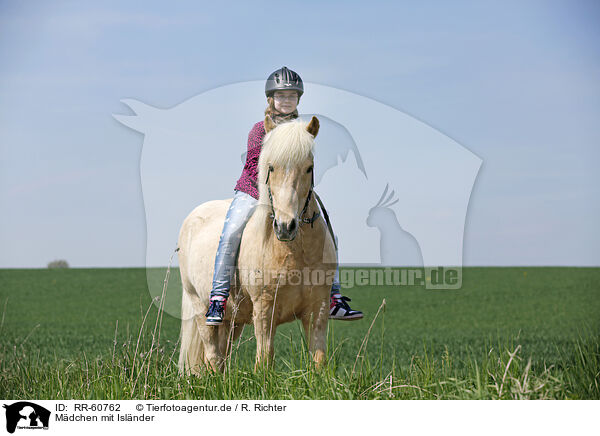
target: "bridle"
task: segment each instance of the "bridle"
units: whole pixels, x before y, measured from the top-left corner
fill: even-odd
[[[320,212],[313,212],[312,218],[305,218],[304,215],[308,208],[310,200],[312,196],[314,185],[314,169],[311,173],[311,185],[303,208],[300,214],[299,219],[299,226],[305,223],[310,224],[312,229],[314,222],[320,217]],[[270,205],[271,207],[271,213],[270,217],[275,220],[273,201],[272,194],[270,186],[269,181],[270,174],[273,169],[272,167],[269,167],[265,183],[266,183],[268,191]]]

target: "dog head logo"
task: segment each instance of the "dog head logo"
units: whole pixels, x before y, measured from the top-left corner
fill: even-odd
[[[6,410],[6,428],[9,433],[14,433],[16,428],[23,429],[48,429],[49,425],[50,411],[34,403],[28,402],[18,402],[10,405],[2,405]]]

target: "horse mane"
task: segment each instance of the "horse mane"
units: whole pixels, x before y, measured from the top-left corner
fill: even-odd
[[[295,167],[305,160],[312,153],[314,144],[314,136],[307,131],[308,123],[297,119],[292,121],[282,123],[266,134],[263,143],[263,147],[260,154],[259,163],[259,171],[264,170],[266,165],[269,163],[275,166],[281,166],[290,168]]]
[[[260,153],[258,165],[258,176],[259,204],[254,215],[258,215],[258,219],[263,222],[267,222],[267,218],[271,211],[266,181],[270,164],[275,167],[294,168],[301,164],[306,159],[312,156],[314,145],[314,136],[307,129],[308,123],[298,119],[296,120],[285,122],[278,125],[266,134],[263,140],[263,145]],[[268,226],[272,225],[268,222]]]

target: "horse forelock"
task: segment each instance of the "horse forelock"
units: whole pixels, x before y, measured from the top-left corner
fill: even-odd
[[[314,138],[307,130],[307,123],[300,120],[295,120],[281,124],[267,134],[264,139],[259,161],[259,180],[265,180],[266,176],[266,172],[269,164],[275,167],[295,168],[312,155],[314,143]]]

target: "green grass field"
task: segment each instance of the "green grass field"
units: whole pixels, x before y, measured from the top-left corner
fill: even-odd
[[[461,291],[430,291],[420,287],[355,287],[344,292],[353,299],[352,306],[365,311],[366,319],[356,322],[329,322],[329,365],[320,371],[311,367],[299,323],[286,324],[278,329],[274,370],[253,372],[255,346],[251,325],[247,327],[223,374],[207,374],[203,377],[180,377],[177,372],[179,320],[171,315],[159,316],[149,297],[145,269],[0,270],[0,398],[11,399],[341,399],[494,399],[547,398],[600,399],[600,268],[532,268],[464,268]],[[179,304],[179,272],[174,268],[169,281],[168,299],[171,306]],[[156,280],[162,281],[164,270],[151,271]],[[385,298],[386,304],[375,320],[375,314]]]

